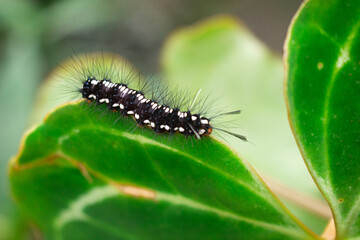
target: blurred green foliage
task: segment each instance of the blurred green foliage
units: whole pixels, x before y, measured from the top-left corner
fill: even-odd
[[[2,141],[0,145],[0,237],[17,239],[23,237],[22,231],[25,227],[25,238],[29,234],[26,230],[26,226],[17,214],[10,196],[6,171],[9,158],[15,154],[19,145],[20,137],[29,126],[28,119],[32,112],[34,99],[39,95],[37,91],[46,74],[58,63],[72,54],[72,47],[77,52],[100,50],[117,52],[127,57],[141,69],[154,71],[160,61],[165,78],[172,82],[187,81],[188,87],[195,89],[203,86],[203,81],[210,78],[209,91],[214,87],[219,79],[224,80],[221,91],[226,91],[233,88],[234,81],[239,78],[244,79],[243,84],[236,87],[242,92],[233,92],[224,98],[224,104],[228,105],[235,98],[238,105],[244,112],[240,119],[242,130],[261,150],[230,141],[245,158],[249,160],[260,172],[279,181],[286,180],[288,185],[305,194],[321,199],[304,166],[287,125],[286,114],[282,96],[282,83],[283,77],[280,57],[273,54],[248,33],[251,40],[245,43],[251,47],[244,49],[238,48],[239,42],[232,42],[229,46],[237,48],[237,52],[223,51],[223,59],[214,54],[214,58],[207,58],[200,67],[213,69],[203,76],[195,75],[192,68],[198,65],[204,59],[191,56],[194,52],[191,46],[194,42],[202,42],[190,31],[179,32],[175,37],[169,38],[160,58],[157,56],[167,34],[178,26],[192,23],[196,20],[219,12],[223,9],[235,9],[236,1],[209,1],[203,5],[195,1],[147,3],[143,1],[123,1],[81,0],[47,1],[3,0],[0,3],[0,69],[1,75],[0,86],[0,118]],[[313,222],[314,216],[301,210],[298,214],[305,222]],[[219,70],[212,67],[225,59],[231,63],[228,68]],[[260,90],[255,81],[262,78],[268,89],[255,96]],[[320,224],[314,227],[318,233],[326,221],[317,219]],[[238,62],[237,53],[249,57]],[[272,150],[273,156],[268,156],[264,151]],[[244,74],[244,69],[249,70],[250,74]],[[179,52],[190,54],[183,57]],[[272,140],[275,134],[278,141]],[[228,74],[216,74],[222,71]],[[216,38],[216,32],[211,36]],[[243,44],[244,39],[238,39]],[[285,25],[289,22],[287,18]]]

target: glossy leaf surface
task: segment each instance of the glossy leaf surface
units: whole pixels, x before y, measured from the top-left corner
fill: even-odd
[[[316,0],[310,0],[305,3],[297,14],[289,31],[288,39],[285,46],[286,50],[285,60],[288,68],[288,73],[286,86],[290,117],[294,133],[303,156],[314,179],[331,206],[335,219],[338,238],[360,238],[360,232],[360,138],[360,2],[356,0],[343,1],[339,0],[324,1]]]
[[[218,141],[210,138],[199,141],[187,141],[180,135],[169,139],[167,135],[154,137],[153,132],[147,129],[134,128],[133,120],[121,120],[115,124],[117,117],[114,113],[110,118],[98,118],[99,112],[89,111],[88,106],[76,103],[65,105],[48,116],[45,121],[26,136],[20,154],[11,162],[10,171],[13,193],[19,205],[25,214],[39,225],[49,239],[144,239],[311,239],[311,233],[300,225],[293,218],[274,197],[244,161]]]

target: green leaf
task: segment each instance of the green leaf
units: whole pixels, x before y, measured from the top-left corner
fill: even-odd
[[[326,2],[318,0],[310,0],[304,4],[293,21],[285,47],[285,59],[288,70],[286,92],[291,122],[296,139],[309,169],[320,189],[329,203],[334,215],[338,239],[360,237],[360,183],[360,67],[360,2],[356,0],[334,0]]]
[[[135,129],[133,120],[124,120],[114,124],[117,117],[115,113],[108,118],[98,118],[99,112],[90,111],[88,106],[80,103],[66,104],[48,116],[44,122],[29,133],[24,140],[19,155],[11,161],[10,172],[13,193],[22,211],[39,225],[49,239],[217,239],[308,239],[315,236],[288,213],[248,165],[219,141],[209,138],[193,142],[187,141],[181,136],[175,136],[171,139],[163,135],[154,137],[152,130],[139,128]]]

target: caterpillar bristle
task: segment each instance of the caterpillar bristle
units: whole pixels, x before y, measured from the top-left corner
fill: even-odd
[[[226,130],[222,128],[214,127],[212,120],[226,116],[240,114],[240,110],[221,113],[216,113],[211,117],[207,114],[216,103],[217,99],[213,99],[213,102],[209,101],[210,94],[200,98],[201,88],[194,97],[189,91],[176,89],[172,89],[165,83],[152,77],[145,77],[137,71],[133,66],[122,60],[113,58],[109,60],[107,54],[102,53],[97,57],[91,57],[87,55],[83,57],[76,54],[72,57],[72,65],[63,67],[69,74],[68,81],[71,91],[81,95],[82,98],[88,102],[92,109],[97,109],[100,104],[108,106],[99,114],[99,118],[107,115],[110,113],[119,115],[116,122],[123,116],[133,118],[136,123],[133,130],[139,127],[151,128],[157,134],[167,133],[170,135],[177,133],[183,135],[187,138],[192,137],[191,141],[195,140],[199,140],[212,134],[213,130],[217,130],[235,137],[243,141],[247,141],[245,136]]]
[[[214,128],[214,129],[224,132],[237,138],[245,142],[246,142],[248,141],[246,137],[242,135],[228,131],[224,129],[216,128]]]
[[[212,119],[213,119],[224,116],[229,115],[236,115],[241,113],[241,110],[234,110],[236,111],[227,112],[218,114],[211,118]]]

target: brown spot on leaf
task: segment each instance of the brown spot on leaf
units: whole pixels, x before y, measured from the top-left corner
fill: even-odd
[[[124,185],[116,183],[116,184],[113,185],[123,193],[123,194],[139,198],[154,199],[155,199],[156,195],[156,194],[154,191],[147,189],[135,186],[128,185]]]

